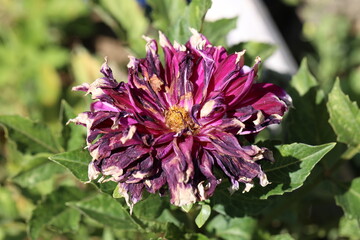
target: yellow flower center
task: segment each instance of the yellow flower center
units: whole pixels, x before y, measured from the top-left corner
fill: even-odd
[[[165,112],[165,122],[168,128],[175,132],[179,132],[187,128],[192,131],[193,130],[194,130],[195,125],[190,116],[188,112],[185,108],[177,106],[171,106],[170,109]]]

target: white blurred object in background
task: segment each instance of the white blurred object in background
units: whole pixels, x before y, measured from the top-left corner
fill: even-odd
[[[237,23],[237,27],[228,34],[227,39],[228,46],[234,45],[241,42],[252,41],[268,43],[276,45],[277,49],[275,53],[264,62],[265,67],[274,71],[281,73],[293,75],[297,70],[298,67],[278,29],[272,19],[266,7],[260,0],[212,0],[213,3],[206,16],[206,21],[214,21],[223,18],[229,18],[238,17]]]

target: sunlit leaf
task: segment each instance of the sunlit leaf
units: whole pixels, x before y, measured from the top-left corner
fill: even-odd
[[[202,32],[208,39],[213,45],[219,45],[226,46],[226,37],[229,32],[236,27],[237,19],[238,18],[230,18],[228,19],[222,19],[212,22],[204,22],[203,30]]]
[[[307,60],[308,59],[304,58],[301,63],[300,67],[296,75],[293,76],[290,82],[290,85],[298,92],[300,96],[304,96],[310,89],[317,86],[318,84],[316,80],[309,70]]]
[[[327,105],[328,110],[330,115],[330,123],[337,136],[338,141],[346,144],[355,149],[354,152],[355,153],[360,151],[360,111],[358,106],[356,102],[351,102],[348,96],[343,93],[341,89],[339,80],[336,80],[333,88],[329,95],[329,99]]]
[[[346,217],[342,217],[340,220],[339,227],[339,236],[350,240],[357,240],[360,235],[360,229],[359,225],[360,223],[355,219],[350,219]]]
[[[199,213],[195,219],[195,221],[196,225],[200,228],[204,225],[209,218],[211,213],[211,207],[209,205],[205,204],[203,204],[202,206],[201,204],[201,209]]]

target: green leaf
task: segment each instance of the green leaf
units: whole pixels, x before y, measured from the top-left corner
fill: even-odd
[[[188,8],[188,17],[189,27],[195,28],[199,31],[203,30],[202,29],[202,25],[206,14],[208,10],[211,6],[213,1],[209,0],[192,0],[189,5]]]
[[[80,212],[74,209],[70,208],[68,208],[55,217],[48,223],[49,227],[50,228],[55,230],[61,233],[72,232],[78,232],[81,216]]]
[[[65,188],[63,187],[48,195],[44,201],[37,206],[34,210],[28,225],[29,231],[29,235],[31,239],[38,239],[38,238],[43,227],[49,223],[67,209],[65,203],[69,201],[79,200],[83,197],[83,193],[76,188]]]
[[[351,183],[349,184],[335,182],[337,189],[337,193],[335,197],[336,202],[343,210],[348,218],[353,218],[357,220],[360,224],[360,206],[359,201],[360,203],[360,177],[353,179]]]
[[[294,75],[290,82],[290,85],[298,92],[300,96],[304,96],[311,88],[318,86],[318,84],[316,80],[313,75],[309,72],[307,60],[308,59],[304,58],[301,63],[300,67],[296,75]]]
[[[275,235],[277,236],[272,236],[270,240],[295,240],[290,234],[286,233],[285,234]]]
[[[360,223],[355,219],[350,219],[346,217],[342,217],[340,220],[339,227],[339,237],[351,240],[358,240],[358,239],[360,235]]]
[[[29,188],[33,187],[38,183],[49,179],[55,176],[55,174],[61,173],[65,170],[64,169],[58,165],[48,160],[47,156],[35,156],[36,159],[30,161],[37,162],[39,163],[35,165],[34,165],[30,168],[22,171],[14,177],[12,179],[13,181],[23,187]]]
[[[267,174],[268,180],[272,183],[264,187],[258,186],[253,193],[258,195],[261,199],[266,199],[270,196],[277,195],[282,195],[286,192],[291,192],[301,187],[306,179],[310,174],[315,165],[331,150],[333,149],[336,144],[335,143],[331,143],[315,146],[298,143],[292,143],[294,144],[276,146],[276,151],[274,151],[275,164],[267,163],[262,164],[263,171]],[[251,194],[252,190],[248,193]]]
[[[91,157],[88,151],[83,149],[79,149],[81,150],[76,150],[62,153],[51,156],[49,159],[65,167],[71,171],[75,177],[77,177],[80,181],[84,182],[88,181],[88,165],[91,161]]]
[[[208,223],[206,227],[207,231],[215,233],[216,237],[226,240],[239,240],[237,239],[247,240],[256,239],[255,236],[257,228],[257,224],[256,220],[250,217],[236,218],[229,218],[225,216],[219,214]]]
[[[332,90],[329,95],[329,99],[327,105],[328,111],[330,115],[330,123],[337,136],[338,141],[346,144],[355,149],[355,153],[360,151],[360,111],[358,106],[356,102],[351,102],[348,96],[343,93],[341,89],[339,79],[337,79]]]
[[[335,141],[335,135],[331,127],[328,123],[329,115],[326,109],[324,97],[325,96],[323,91],[318,89],[317,83],[307,66],[307,61],[303,60],[300,69],[296,75],[294,75],[289,85],[293,87],[287,90],[293,100],[294,108],[290,109],[286,119],[283,123],[284,131],[286,138],[286,142],[305,142],[309,144],[315,145],[330,141]]]
[[[74,124],[71,124],[67,125],[67,122],[71,119],[76,117],[76,115],[70,105],[64,100],[62,100],[61,105],[60,116],[60,120],[63,126],[62,130],[63,146],[67,151],[78,149],[84,146],[85,142],[85,128],[82,126]]]
[[[211,207],[209,205],[205,204],[203,204],[199,213],[195,219],[196,226],[197,225],[200,229],[203,226],[210,216],[211,212]]]
[[[164,32],[165,34],[169,34],[168,31],[172,29],[168,26],[175,26],[175,25],[184,13],[185,9],[187,5],[185,0],[148,0],[147,2],[152,9],[151,14],[153,20],[153,24],[155,28],[160,30]]]
[[[32,152],[47,152],[56,153],[61,151],[61,148],[57,140],[52,135],[50,130],[45,125],[38,123],[32,122],[31,120],[18,116],[0,116],[0,124],[2,124],[9,129],[11,138],[16,141],[25,145]]]
[[[276,46],[268,43],[257,42],[249,41],[251,42],[246,42],[237,44],[229,48],[228,52],[231,53],[238,52],[244,50],[246,50],[245,59],[245,63],[250,65],[254,63],[255,57],[260,56],[262,60],[266,60],[269,57],[275,52],[276,48]]]
[[[220,189],[216,191],[211,202],[214,205],[213,210],[223,214],[227,214],[231,216],[256,215],[273,203],[269,200],[264,200],[271,196],[278,195],[282,195],[286,192],[291,192],[301,187],[306,179],[310,174],[315,165],[335,146],[335,143],[331,143],[317,146],[313,146],[297,143],[277,146],[273,152],[275,161],[273,164],[266,162],[262,163],[262,168],[271,183],[265,187],[261,187],[257,182],[256,186],[247,193],[236,192],[232,195],[225,189]]]
[[[222,19],[212,22],[204,22],[203,33],[213,45],[220,45],[225,46],[226,44],[226,37],[229,32],[236,27],[237,19],[238,18],[231,18],[227,19]]]
[[[155,26],[157,27],[166,34],[170,41],[176,41],[183,44],[188,40],[191,35],[189,28],[193,28],[200,32],[202,31],[204,18],[207,11],[211,6],[211,0],[194,0],[187,6],[185,0],[150,0],[149,3],[153,10],[152,17],[153,17]]]
[[[162,198],[158,195],[153,194],[149,194],[147,197],[143,197],[141,201],[134,205],[133,210],[133,214],[141,219],[154,220],[160,216],[163,211],[165,207],[164,199]]]
[[[140,6],[136,1],[120,0],[100,0],[101,5],[112,15],[126,32],[127,40],[130,45],[131,45],[133,50],[140,53],[143,51],[144,42],[141,36],[145,34],[148,28],[148,22],[145,16],[143,11]]]
[[[94,197],[82,201],[76,202],[72,202],[68,204],[86,215],[96,221],[106,226],[109,226],[120,229],[137,229],[138,225],[132,219],[127,211],[123,209],[122,205],[110,196],[103,194],[99,194]]]

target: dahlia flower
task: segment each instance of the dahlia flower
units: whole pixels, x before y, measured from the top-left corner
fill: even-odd
[[[239,141],[237,135],[248,137],[257,133],[270,124],[278,124],[292,100],[282,88],[269,83],[255,83],[260,58],[256,59],[253,67],[244,66],[244,51],[229,55],[222,46],[215,47],[202,35],[192,29],[192,36],[184,46],[175,42],[173,46],[161,32],[159,37],[164,53],[164,66],[159,59],[157,41],[146,37],[146,57],[141,59],[131,57],[128,66],[128,82],[117,82],[105,60],[100,72],[105,76],[90,84],[85,84],[73,88],[92,95],[93,102],[88,112],[80,113],[72,122],[86,126],[88,149],[93,159],[88,168],[89,181],[99,178],[98,182],[113,181],[118,183],[119,192],[126,200],[130,208],[141,199],[143,190],[153,193],[170,194],[170,203],[180,206],[208,199],[214,192],[222,177],[228,178],[231,184],[230,191],[236,191],[243,182],[243,191],[249,191],[254,185],[253,180],[258,177],[260,186],[270,184],[258,161],[263,159],[272,160],[272,154],[268,149],[252,145],[245,145]],[[217,168],[216,173],[223,172],[221,177],[214,173]]]

